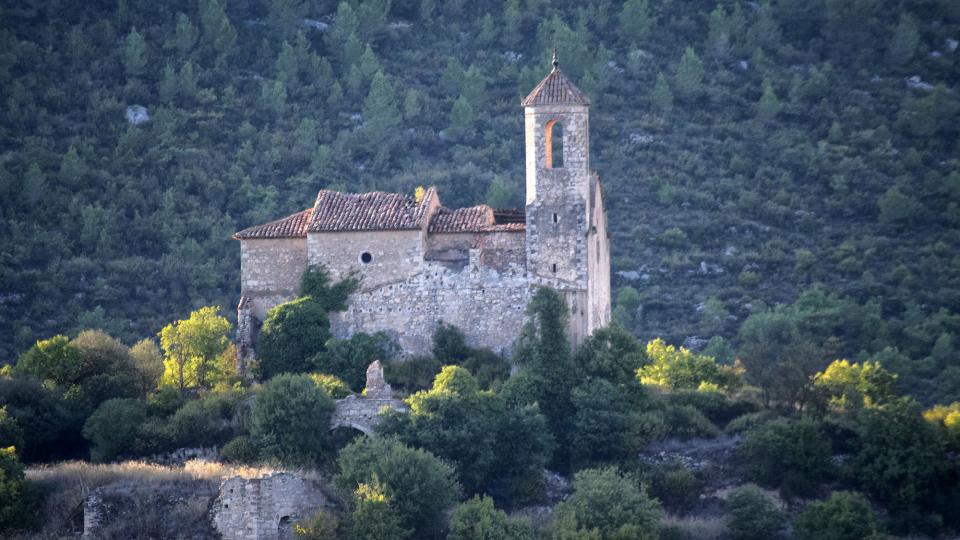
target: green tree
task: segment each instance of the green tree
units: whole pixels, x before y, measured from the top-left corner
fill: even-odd
[[[832,448],[829,440],[821,433],[816,424],[806,420],[795,420],[783,418],[765,423],[748,430],[737,449],[737,457],[749,478],[763,485],[776,488],[789,495],[807,495],[813,493],[819,482],[826,478],[831,471]]]
[[[802,407],[808,398],[811,376],[820,368],[819,350],[802,334],[794,317],[782,310],[755,313],[745,320],[739,331],[740,357],[746,370],[746,381],[761,387],[765,404],[778,403]]]
[[[719,60],[724,60],[728,58],[732,51],[732,44],[734,36],[732,34],[732,26],[728,18],[726,11],[721,4],[718,4],[710,14],[708,22],[707,50],[709,55]]]
[[[320,373],[314,373],[309,375],[310,377],[319,388],[323,389],[326,394],[333,399],[341,399],[347,397],[353,393],[348,385],[336,376]]]
[[[292,38],[300,27],[304,18],[307,14],[309,3],[304,0],[274,0],[269,2],[267,11],[268,21],[272,28],[275,34],[285,39]]]
[[[911,60],[914,56],[920,41],[918,26],[915,20],[910,14],[902,13],[887,48],[887,59],[889,63],[895,66],[902,66]]]
[[[761,540],[777,538],[784,524],[785,518],[783,513],[778,507],[775,501],[760,488],[753,484],[745,484],[736,488],[729,493],[727,500],[727,510],[725,519],[731,540]]]
[[[702,87],[704,75],[704,67],[702,62],[691,47],[687,47],[676,69],[674,77],[674,89],[677,96],[684,100],[691,100],[697,98],[702,91]]]
[[[574,492],[570,497],[557,505],[554,511],[555,521],[553,537],[559,540],[582,538],[596,538],[600,540],[624,539],[629,538],[639,540],[659,538],[659,533],[662,510],[657,500],[650,497],[635,479],[623,475],[615,468],[585,469],[574,476]]]
[[[667,79],[661,71],[657,76],[655,84],[650,93],[649,98],[652,105],[662,112],[667,113],[671,111],[673,106],[673,94],[670,89]]]
[[[236,31],[232,26],[219,0],[198,0],[199,12],[201,21],[202,39],[204,46],[220,60],[230,53],[236,41]]]
[[[796,537],[800,540],[860,540],[874,537],[881,531],[870,503],[860,493],[845,491],[832,492],[828,501],[814,501],[808,504],[797,517],[794,529]]]
[[[879,217],[881,222],[895,224],[909,223],[916,220],[922,207],[920,203],[912,197],[903,193],[898,186],[892,186],[877,199],[877,206],[879,210]]]
[[[366,379],[366,369],[373,360],[380,360],[385,363],[392,361],[398,352],[397,346],[386,333],[380,332],[373,334],[359,332],[346,339],[330,339],[324,345],[324,350],[311,358],[309,363],[317,370],[337,376],[356,392],[363,391]]]
[[[31,523],[32,510],[29,506],[30,499],[25,480],[24,468],[18,459],[14,447],[8,447],[0,448],[0,531],[10,531],[16,528],[26,529]]]
[[[190,103],[196,97],[198,88],[198,77],[194,70],[194,65],[191,61],[187,61],[181,68],[178,74],[177,81],[177,93],[185,102]]]
[[[933,492],[948,467],[943,447],[943,441],[937,434],[936,429],[922,418],[920,406],[910,398],[902,398],[882,407],[861,410],[856,427],[857,439],[854,456],[850,462],[851,477],[871,496],[897,510],[909,510],[914,508]]]
[[[630,384],[634,378],[636,372],[646,360],[641,343],[630,333],[619,326],[614,325],[595,330],[576,350],[575,363],[583,374],[589,377],[606,379],[614,384]],[[623,295],[624,288],[621,292],[618,297]]]
[[[454,103],[449,116],[449,123],[450,125],[448,133],[456,140],[467,140],[473,137],[473,133],[474,115],[473,108],[470,103],[462,94]]]
[[[219,314],[220,307],[208,306],[192,312],[188,319],[175,321],[162,329],[160,333],[160,342],[164,352],[164,362],[165,370],[160,384],[174,386],[182,392],[188,388],[207,388],[229,374],[229,368],[222,357],[228,346],[231,326],[228,320]]]
[[[856,412],[865,407],[882,405],[897,398],[896,383],[897,376],[885,370],[876,362],[851,363],[846,360],[835,360],[825,370],[814,375],[813,380],[814,396],[818,411],[822,413],[828,410],[839,412]]]
[[[779,113],[781,108],[780,102],[773,89],[772,85],[768,80],[764,80],[762,95],[756,105],[756,115],[758,119],[764,122],[768,122],[774,120]]]
[[[83,436],[91,442],[90,456],[92,461],[101,462],[107,462],[131,453],[135,450],[140,427],[147,417],[146,404],[141,400],[116,398],[106,401],[100,405],[86,421],[83,427]]]
[[[496,508],[493,499],[485,496],[476,496],[456,507],[450,519],[450,532],[447,536],[448,540],[534,540],[535,536],[533,529],[528,521],[510,518],[505,512]]]
[[[67,386],[77,381],[83,372],[82,354],[70,341],[66,336],[59,335],[46,340],[39,341],[19,357],[15,370],[19,374],[32,375],[44,381],[48,381],[58,386]]]
[[[258,395],[251,414],[250,434],[263,450],[264,456],[275,458],[286,464],[310,466],[316,465],[323,455],[329,430],[330,420],[334,407],[333,400],[306,375],[281,374],[266,382]]]
[[[574,388],[572,394],[572,404],[576,411],[573,417],[568,421],[572,423],[571,451],[574,464],[581,465],[626,458],[638,449],[635,441],[639,440],[632,431],[632,417],[629,410],[630,404],[618,391],[617,387],[603,379],[593,379]]]
[[[393,439],[361,437],[347,445],[339,454],[337,462],[339,471],[334,481],[341,490],[354,491],[362,484],[372,485],[378,482],[391,507],[399,514],[403,529],[413,529],[415,537],[429,537],[444,528],[444,513],[452,506],[459,496],[460,490],[453,467],[423,450],[410,448]]]
[[[311,359],[315,354],[325,351],[325,344],[330,338],[329,320],[326,310],[309,295],[292,301],[280,304],[269,310],[258,339],[259,374],[263,381],[282,373],[303,373],[312,371],[315,367]]]
[[[364,121],[363,129],[369,143],[378,145],[396,140],[395,133],[400,123],[400,115],[396,103],[396,97],[391,84],[383,72],[377,72],[373,77],[368,94],[363,104],[362,113]]]
[[[736,387],[739,383],[740,373],[734,367],[718,365],[713,357],[696,354],[682,347],[678,349],[671,345],[667,345],[662,339],[658,338],[647,344],[646,353],[650,363],[637,370],[637,378],[641,383],[660,386],[671,389],[696,389],[705,384],[727,388]]]
[[[138,376],[137,378],[139,385],[140,393],[145,395],[157,387],[165,369],[162,355],[159,348],[152,339],[146,338],[136,343],[130,350],[130,355],[133,366]]]
[[[24,435],[23,431],[18,424],[15,418],[8,414],[7,407],[4,405],[0,407],[0,448],[6,448],[11,446],[22,449],[24,444]]]
[[[410,537],[413,531],[403,527],[401,518],[395,509],[391,507],[390,498],[384,493],[384,489],[378,483],[370,484],[360,483],[354,493],[354,508],[351,518],[347,537],[351,540],[380,540],[384,539],[401,540]]]
[[[137,32],[136,28],[133,28],[125,38],[123,54],[123,62],[126,73],[130,76],[136,76],[141,75],[147,64],[147,46],[146,42],[141,34]]]
[[[452,96],[461,94],[464,84],[464,79],[465,73],[458,59],[454,56],[450,56],[447,60],[445,68],[441,75],[439,83],[441,88],[445,94]]]
[[[349,296],[359,288],[359,279],[351,274],[339,281],[331,284],[329,273],[323,266],[309,265],[301,278],[301,296],[311,296],[325,310],[329,312],[337,312],[346,310]]]
[[[196,44],[199,37],[199,32],[188,16],[182,13],[177,13],[176,20],[175,35],[172,43],[181,55],[185,55],[191,51]]]
[[[649,33],[650,27],[652,22],[651,19],[648,0],[627,0],[624,4],[619,16],[621,36],[624,41],[628,43],[635,43],[645,39]]]

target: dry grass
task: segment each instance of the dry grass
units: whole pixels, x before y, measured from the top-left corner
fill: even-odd
[[[726,537],[726,528],[723,518],[719,516],[691,516],[683,517],[668,515],[663,518],[661,523],[663,528],[663,538],[673,540],[720,540]]]

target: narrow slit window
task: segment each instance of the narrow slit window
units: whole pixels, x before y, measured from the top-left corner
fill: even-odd
[[[552,265],[552,272],[555,273],[557,272],[557,265],[558,264],[554,263]]]
[[[546,123],[545,130],[545,166],[549,169],[563,167],[563,128],[561,124],[555,120],[551,120]]]
[[[558,223],[559,220],[558,215],[557,213],[553,213],[552,216],[553,223]]]

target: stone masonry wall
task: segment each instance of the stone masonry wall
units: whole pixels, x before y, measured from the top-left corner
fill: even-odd
[[[438,321],[442,320],[463,329],[471,346],[486,347],[499,353],[508,354],[526,319],[525,312],[531,290],[522,266],[512,266],[502,271],[472,263],[459,271],[449,269],[438,263],[422,263],[421,271],[402,280],[372,288],[367,288],[351,296],[347,311],[331,316],[331,325],[335,336],[343,338],[358,332],[383,331],[397,340],[404,351],[413,355],[430,354],[431,338]]]
[[[344,278],[351,272],[357,272],[362,275],[361,290],[371,290],[389,283],[401,281],[419,272],[424,250],[421,230],[409,230],[407,231],[368,231],[309,233],[307,241],[310,264],[321,264],[327,267],[334,281]],[[371,262],[366,264],[361,261],[361,254],[367,252],[372,256]]]
[[[258,320],[263,321],[266,313],[271,307],[295,297],[299,290],[301,279],[307,265],[307,243],[305,238],[291,238],[289,239],[248,239],[240,241],[241,251],[241,296],[248,298],[250,311]]]
[[[327,506],[328,502],[319,482],[289,472],[281,472],[258,478],[233,477],[224,481],[221,486],[219,495],[211,507],[211,517],[217,531],[227,540],[284,540],[293,538],[293,524],[312,515],[317,509]]]
[[[606,215],[603,205],[599,181],[596,177],[592,178],[591,195],[590,228],[588,232],[588,291],[589,299],[587,328],[589,332],[609,324],[611,319],[610,257]]]

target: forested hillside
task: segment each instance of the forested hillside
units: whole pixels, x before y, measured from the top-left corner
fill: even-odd
[[[959,123],[960,4],[952,0],[781,0],[776,2],[612,1],[375,1],[355,2],[276,0],[95,1],[74,5],[57,0],[8,1],[0,9],[0,357],[10,361],[40,338],[99,327],[131,344],[202,305],[221,304],[228,313],[238,298],[239,256],[231,232],[306,208],[319,188],[411,191],[418,185],[436,185],[446,205],[523,204],[522,112],[518,101],[548,71],[550,50],[557,47],[562,69],[592,98],[592,161],[604,184],[612,231],[617,319],[643,339],[661,336],[672,342],[717,336],[707,349],[722,360],[769,342],[819,363],[835,358],[880,359],[922,400],[948,402],[960,396],[960,134]]]

